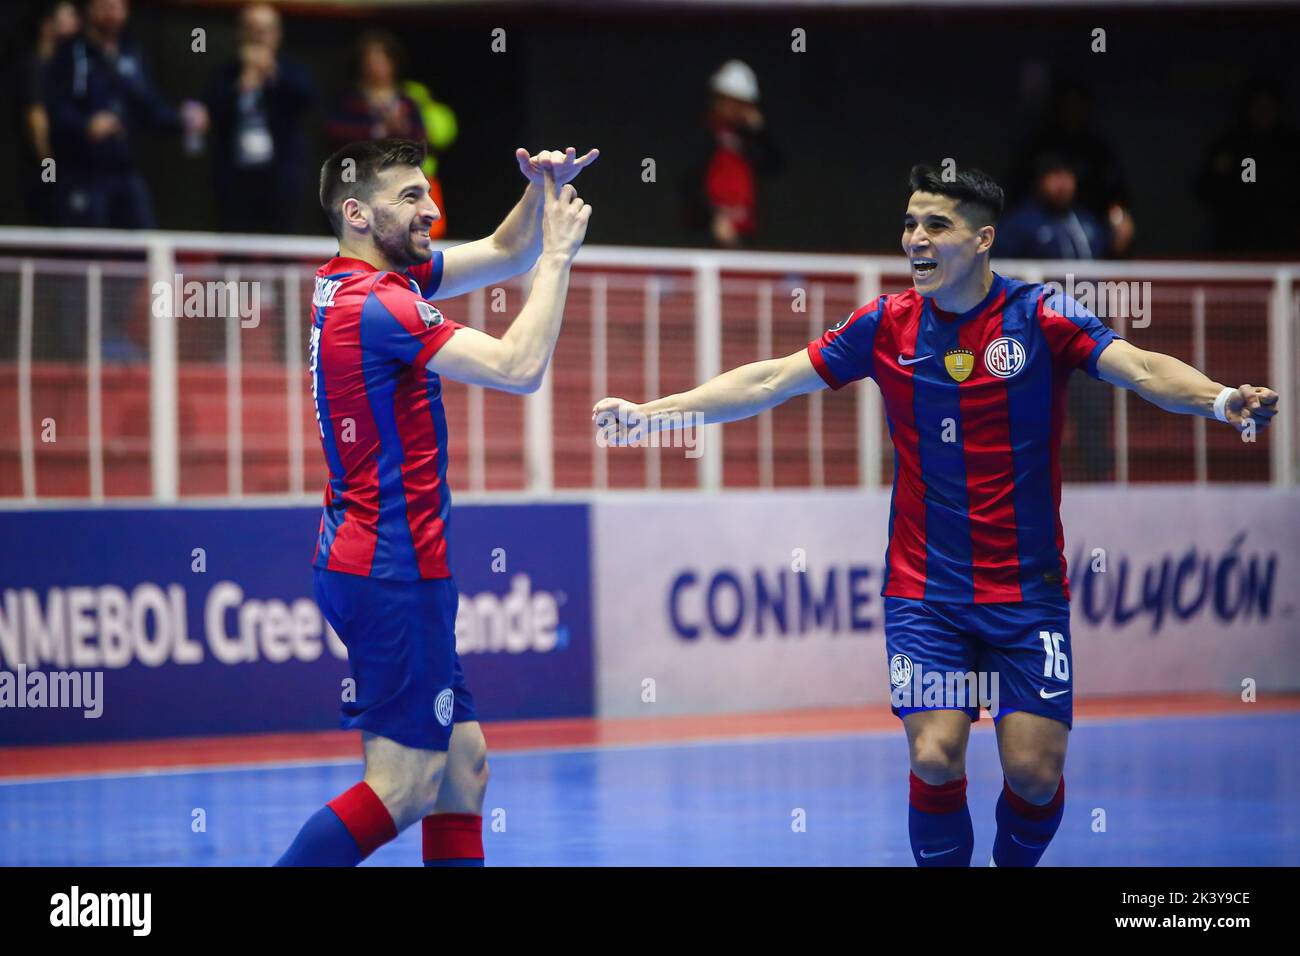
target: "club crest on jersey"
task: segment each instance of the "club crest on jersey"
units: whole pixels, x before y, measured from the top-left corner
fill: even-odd
[[[968,349],[951,349],[946,352],[944,358],[944,365],[951,378],[959,383],[965,381],[973,371],[974,365],[974,353]]]
[[[435,717],[441,726],[449,726],[452,722],[454,703],[454,695],[452,689],[444,689],[437,696],[435,703]]]
[[[913,672],[913,664],[908,656],[901,654],[894,654],[890,661],[890,678],[892,686],[903,686],[910,682]]]
[[[417,311],[426,326],[431,327],[441,324],[444,320],[443,315],[435,307],[420,299],[416,304]]]
[[[990,343],[984,354],[984,363],[987,370],[997,378],[1009,378],[1020,372],[1026,363],[1026,353],[1024,347],[1017,341],[1008,337],[1001,337]]]

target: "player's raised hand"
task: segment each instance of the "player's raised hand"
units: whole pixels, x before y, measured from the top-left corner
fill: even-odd
[[[635,403],[617,397],[606,397],[597,402],[593,408],[592,419],[597,433],[598,441],[603,445],[620,446],[628,444],[629,433],[644,433],[647,423],[646,418]]]
[[[525,148],[521,147],[516,150],[516,157],[522,174],[533,183],[541,184],[543,180],[543,171],[549,168],[553,173],[556,185],[562,186],[570,182],[586,167],[598,158],[600,150],[593,148],[581,157],[577,157],[575,148],[569,147],[563,152],[555,150],[544,150],[532,157]]]
[[[1247,420],[1254,420],[1256,428],[1267,428],[1277,411],[1278,394],[1270,388],[1245,384],[1238,388],[1236,392],[1229,397],[1224,408],[1225,415],[1230,423],[1240,432],[1245,429]]]
[[[559,254],[571,262],[582,244],[593,208],[578,196],[574,187],[570,183],[557,187],[552,170],[543,168],[544,204],[542,229],[543,253]]]

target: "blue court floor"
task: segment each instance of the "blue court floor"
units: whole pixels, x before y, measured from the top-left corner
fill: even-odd
[[[485,814],[485,842],[488,865],[913,865],[906,833],[907,757],[901,731],[886,733],[767,739],[590,750],[517,752],[494,755]],[[1067,761],[1067,816],[1042,865],[1300,865],[1300,713],[1123,719],[1076,724]],[[295,765],[0,783],[0,865],[264,865],[276,860],[307,816],[359,778],[360,764],[350,761],[319,765]],[[994,738],[984,720],[972,736],[968,765],[969,795],[976,834],[975,864],[987,864],[993,836],[993,808],[1001,783]],[[376,853],[365,865],[420,865],[420,833],[416,826]],[[803,811],[804,831],[795,832],[796,811]]]

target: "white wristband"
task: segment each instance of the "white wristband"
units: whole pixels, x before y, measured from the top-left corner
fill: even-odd
[[[1230,387],[1225,387],[1220,393],[1216,399],[1214,405],[1214,415],[1221,422],[1228,423],[1229,420],[1226,415],[1226,405],[1230,397],[1235,394],[1238,390]]]

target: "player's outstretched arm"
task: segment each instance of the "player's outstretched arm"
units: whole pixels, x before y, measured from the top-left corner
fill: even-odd
[[[1267,427],[1277,410],[1277,393],[1268,388],[1246,384],[1233,388],[1216,383],[1198,370],[1172,356],[1140,349],[1123,340],[1115,340],[1102,351],[1097,362],[1097,371],[1102,379],[1114,385],[1130,389],[1148,401],[1167,411],[1222,419],[1240,431],[1244,430],[1248,420],[1253,420],[1257,428]]]
[[[610,433],[613,445],[622,443],[629,428],[641,425],[649,432],[665,430],[691,422],[707,424],[740,420],[760,413],[793,397],[827,387],[812,363],[805,348],[788,356],[747,364],[728,371],[686,392],[670,395],[639,405],[621,398],[608,397],[597,402],[593,409],[593,420],[598,431]],[[615,424],[619,435],[613,435]]]
[[[542,215],[544,207],[544,171],[550,171],[557,189],[570,182],[599,156],[599,150],[593,149],[580,158],[571,146],[564,152],[544,150],[532,157],[521,147],[516,152],[516,160],[528,184],[521,199],[492,234],[484,238],[451,247],[444,252],[441,282],[432,299],[445,299],[512,278],[532,268],[542,250]]]
[[[430,370],[455,380],[516,393],[534,392],[540,385],[559,334],[567,292],[571,264],[584,239],[592,208],[579,197],[571,184],[558,190],[546,189],[542,252],[528,299],[501,339],[475,329],[462,326],[433,356],[426,365]],[[554,184],[551,172],[547,169],[545,188]]]

